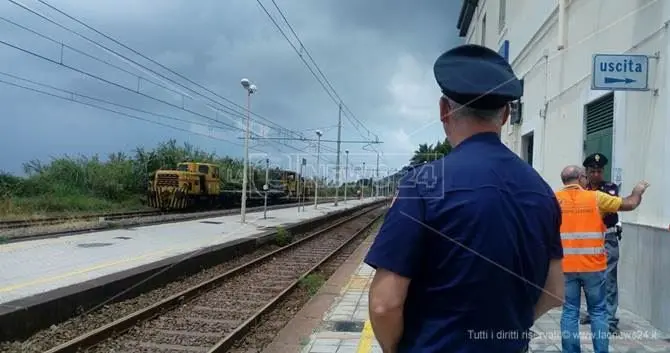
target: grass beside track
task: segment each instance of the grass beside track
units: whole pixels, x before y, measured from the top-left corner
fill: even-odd
[[[152,149],[138,148],[131,153],[118,152],[110,154],[104,159],[97,156],[61,157],[45,162],[34,160],[24,164],[24,176],[18,176],[0,171],[0,219],[19,219],[49,217],[87,213],[124,212],[146,210],[145,196],[148,183],[157,169],[175,169],[178,163],[185,161],[198,161],[220,165],[222,181],[241,185],[243,173],[243,161],[206,152],[188,144],[181,146],[177,145],[176,140],[169,140]],[[265,181],[265,168],[252,163],[250,173],[250,183],[260,190]],[[366,195],[370,194],[370,178],[363,183],[359,180],[350,182],[348,188],[349,192],[352,197],[359,188]],[[335,196],[335,188],[325,185],[319,188],[320,197]],[[272,167],[269,172],[271,180],[278,180],[280,171]],[[343,195],[344,187],[340,186],[339,194]],[[360,187],[365,183],[368,187]]]
[[[13,220],[30,219],[52,217],[72,217],[94,213],[103,213],[141,211],[152,210],[142,203],[142,198],[138,196],[134,198],[117,202],[92,196],[84,195],[67,195],[63,196],[55,195],[50,196],[18,197],[0,200],[0,219],[5,220]]]

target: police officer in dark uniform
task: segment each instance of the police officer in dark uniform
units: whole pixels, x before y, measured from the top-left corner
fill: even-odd
[[[617,268],[619,256],[619,242],[621,239],[622,229],[617,213],[608,213],[603,216],[604,223],[607,228],[606,234],[605,245],[608,256],[606,274],[607,308],[609,319],[609,328],[611,333],[615,334],[619,334],[618,323],[616,313],[618,306],[618,297]],[[614,183],[603,180],[603,169],[608,163],[607,157],[601,153],[593,153],[585,158],[583,165],[586,169],[586,171],[589,182],[587,189],[592,190],[599,190],[613,196],[619,196],[619,187]],[[590,318],[587,313],[581,320],[582,325],[590,322]]]
[[[477,45],[461,45],[442,54],[434,64],[435,78],[443,94],[439,101],[441,123],[453,150],[442,159],[414,167],[401,179],[395,200],[389,209],[383,224],[364,261],[376,270],[370,289],[370,322],[384,353],[409,352],[502,352],[525,352],[530,338],[529,330],[535,319],[562,303],[564,279],[561,268],[562,250],[560,235],[561,211],[552,189],[531,166],[506,147],[500,140],[500,132],[509,115],[511,102],[522,97],[522,86],[507,61],[493,50]]]

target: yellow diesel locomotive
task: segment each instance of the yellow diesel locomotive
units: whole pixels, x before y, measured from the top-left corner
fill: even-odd
[[[148,186],[148,206],[166,211],[175,210],[206,209],[229,208],[241,205],[242,187],[241,183],[225,182],[221,175],[221,169],[217,164],[192,162],[182,162],[173,170],[160,169],[155,172]],[[269,205],[291,202],[297,202],[299,197],[303,195],[313,195],[314,189],[313,182],[302,180],[299,184],[297,173],[290,171],[281,171],[279,183],[269,181],[268,200]],[[247,193],[247,206],[251,207],[264,204],[264,195],[261,184],[258,189],[254,183],[249,183]],[[305,196],[305,200],[310,198]]]

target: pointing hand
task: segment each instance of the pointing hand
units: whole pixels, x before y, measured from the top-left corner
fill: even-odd
[[[641,195],[644,193],[649,186],[649,183],[645,181],[641,181],[637,183],[633,190],[633,193]]]

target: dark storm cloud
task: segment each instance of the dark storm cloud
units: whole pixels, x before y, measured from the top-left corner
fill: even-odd
[[[326,127],[324,139],[336,139],[337,107],[255,1],[244,0],[162,0],[158,1],[116,0],[82,1],[68,0],[51,3],[157,61],[240,105],[246,105],[246,95],[238,81],[244,76],[258,85],[259,91],[252,98],[252,110],[274,122],[313,137],[313,129]],[[457,43],[455,25],[459,1],[426,0],[412,2],[399,0],[333,1],[275,0],[310,53],[348,107],[363,124],[385,142],[377,148],[385,153],[383,160],[394,168],[402,167],[416,144],[435,141],[443,135],[437,129],[413,136],[406,135],[418,126],[437,118],[436,99],[439,95],[432,77],[432,62],[440,52]],[[211,132],[235,143],[231,144],[122,117],[83,106],[0,85],[0,90],[5,102],[0,108],[0,169],[19,172],[22,161],[66,153],[104,153],[120,150],[129,150],[138,145],[150,146],[169,138],[190,142],[206,149],[237,156],[241,155],[241,133],[209,129],[211,121],[113,86],[0,45],[0,70],[126,105],[201,123],[206,126],[192,125],[144,115],[140,116],[203,133]],[[159,82],[163,81],[9,3],[0,4],[0,14],[137,74]],[[61,47],[0,21],[0,39],[27,48],[58,61]],[[128,87],[137,87],[136,77],[66,50],[63,62]],[[167,72],[103,38],[33,0],[16,0],[163,74]],[[237,126],[243,122],[237,117],[218,114],[206,106],[207,100],[165,81],[171,89],[186,93],[185,107],[198,113]],[[178,105],[182,105],[182,96],[144,82],[141,92]],[[377,156],[366,154],[360,144],[343,146],[351,151],[350,162],[372,166]],[[270,0],[262,0],[263,5],[275,18],[295,46],[299,45]],[[365,139],[345,117],[343,140]],[[253,147],[269,152],[296,153],[293,149],[267,142]],[[287,141],[300,150],[314,153],[314,146]],[[334,150],[336,144],[324,143],[322,153]],[[170,75],[179,82],[191,87],[188,83]]]

